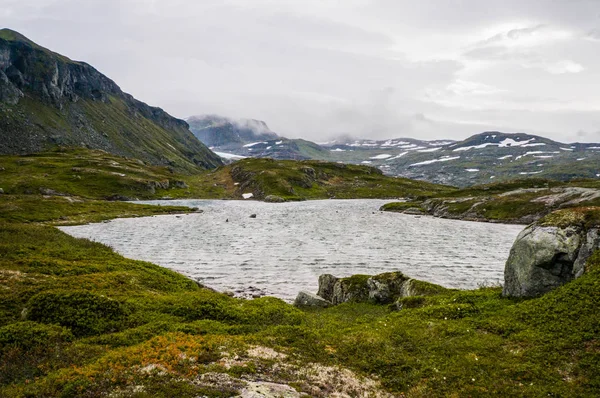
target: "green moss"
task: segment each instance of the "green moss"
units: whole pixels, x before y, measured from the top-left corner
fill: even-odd
[[[42,324],[30,321],[23,321],[10,324],[0,328],[0,349],[6,349],[9,347],[17,347],[30,350],[43,345],[63,343],[73,340],[73,336],[69,329],[59,326]]]
[[[77,336],[95,335],[110,332],[122,327],[127,315],[128,311],[122,303],[107,297],[81,291],[66,291],[62,292],[43,292],[32,297],[27,304],[27,318],[39,322],[49,324],[57,324],[67,327]]]
[[[422,202],[416,202],[413,201],[409,202],[394,202],[388,203],[384,205],[379,209],[382,211],[399,212],[403,212],[410,208],[416,208],[424,212],[427,212],[422,207]]]
[[[600,226],[600,207],[578,207],[580,208],[565,209],[556,211],[546,216],[540,220],[540,224],[546,226],[554,226],[562,228],[573,225],[581,226],[587,228]]]

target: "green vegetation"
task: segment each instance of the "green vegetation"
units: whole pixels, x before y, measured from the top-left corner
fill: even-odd
[[[423,182],[385,176],[378,169],[367,166],[350,165],[318,161],[299,161],[264,159],[245,159],[225,167],[222,172],[229,172],[236,183],[246,192],[252,192],[257,198],[263,198],[269,195],[276,195],[289,200],[319,199],[334,198],[342,199],[357,198],[427,197],[444,192],[451,192],[455,188]]]
[[[396,396],[421,397],[444,396],[593,396],[600,393],[600,325],[596,319],[600,301],[600,252],[591,259],[588,274],[540,298],[528,300],[502,299],[500,288],[484,288],[473,291],[437,290],[427,296],[404,298],[401,307],[355,303],[339,305],[328,309],[300,311],[276,298],[241,300],[203,289],[185,277],[149,263],[125,259],[104,245],[70,237],[51,227],[10,222],[1,224],[0,235],[0,396],[94,396],[105,393],[120,396],[230,396],[236,393],[236,383],[217,386],[199,383],[201,375],[223,374],[230,378],[260,379],[288,383],[311,395],[310,380],[290,369],[315,366],[343,366],[362,376],[378,377],[382,389]],[[256,347],[270,347],[278,353],[265,358],[248,355]]]
[[[294,199],[373,194],[414,197],[411,207],[425,206],[425,198],[435,195],[457,201],[454,189],[394,178],[395,185],[372,168],[316,162],[285,162],[262,159],[243,161],[211,172],[182,176],[160,167],[149,167],[137,161],[95,151],[80,150],[1,158],[0,185],[7,193],[0,196],[0,397],[78,397],[82,396],[149,397],[228,397],[238,394],[248,380],[284,383],[309,396],[325,397],[342,390],[353,396],[377,396],[377,392],[410,397],[463,396],[596,396],[600,394],[600,324],[596,318],[600,302],[600,252],[591,257],[584,276],[540,298],[524,300],[502,298],[500,288],[483,288],[472,291],[447,290],[422,281],[412,281],[411,290],[423,296],[407,297],[392,305],[347,303],[326,309],[299,310],[273,297],[250,300],[235,299],[204,288],[184,276],[150,263],[126,259],[102,244],[68,236],[51,225],[97,221],[113,217],[134,216],[190,211],[186,208],[146,206],[96,199],[114,195],[183,197],[199,193],[234,197],[248,191]],[[554,213],[546,218],[548,225],[571,223],[596,223],[600,217],[597,207]],[[350,292],[364,285],[367,276],[359,275],[344,280]],[[495,190],[498,196],[513,185]]]
[[[471,219],[485,221],[529,223],[561,208],[572,208],[584,206],[600,206],[600,182],[593,180],[577,180],[565,182],[541,179],[524,179],[477,186],[437,194],[428,200],[408,202],[395,202],[384,205],[380,210],[402,212],[410,208],[418,208],[424,212],[443,217]]]

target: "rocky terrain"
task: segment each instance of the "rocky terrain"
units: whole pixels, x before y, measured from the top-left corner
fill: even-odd
[[[132,157],[157,165],[164,165],[188,171],[213,168],[222,164],[221,160],[192,135],[186,122],[172,117],[160,108],[152,107],[123,92],[114,82],[86,63],[74,61],[40,46],[14,31],[3,29],[0,33],[0,154],[21,154],[37,152],[61,146],[73,146],[104,150],[113,154]]]
[[[447,193],[442,193],[431,198],[420,201],[409,200],[401,202],[394,202],[383,206],[380,210],[405,213],[416,215],[430,215],[438,217],[464,220],[526,224],[536,221],[555,210],[585,206],[600,206],[600,182],[593,180],[583,180],[564,183],[559,181],[532,178],[528,179],[476,186]]]

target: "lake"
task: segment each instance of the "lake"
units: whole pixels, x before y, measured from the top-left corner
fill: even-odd
[[[452,288],[471,289],[483,285],[498,285],[502,283],[504,266],[513,242],[524,226],[460,221],[377,211],[387,200],[324,200],[273,204],[255,201],[188,200],[139,202],[156,204],[193,206],[204,210],[199,213],[113,220],[109,222],[60,228],[71,235],[90,239],[110,246],[128,258],[150,261],[183,274],[219,291],[230,291],[241,297],[269,295],[292,301],[300,290],[317,291],[319,274],[329,273],[341,277],[357,274],[375,274],[399,270],[408,276]]]

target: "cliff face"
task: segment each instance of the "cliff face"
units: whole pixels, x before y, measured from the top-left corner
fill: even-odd
[[[74,61],[41,47],[14,31],[6,29],[0,31],[0,154],[15,154],[35,152],[57,146],[82,146],[95,149],[101,149],[118,155],[135,157],[153,164],[168,165],[182,169],[192,170],[199,166],[203,168],[212,168],[221,165],[221,160],[193,136],[185,121],[174,118],[159,108],[150,106],[123,92],[116,83],[86,63]]]

